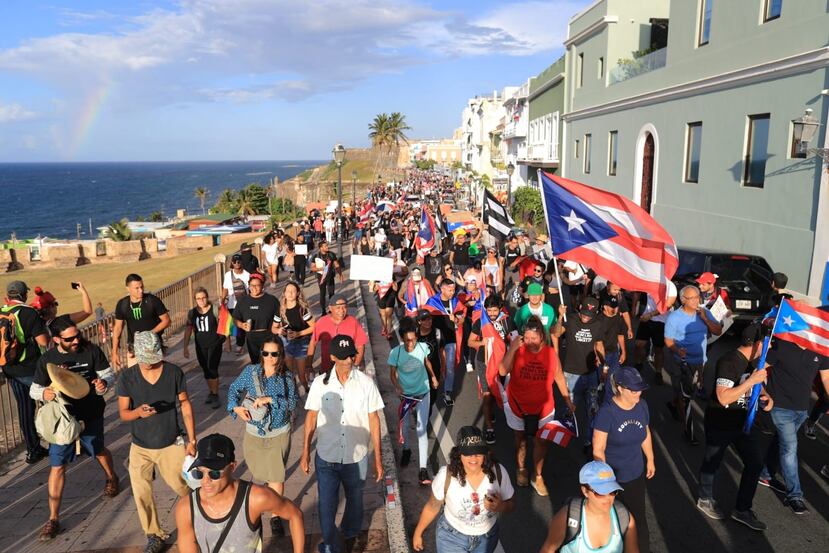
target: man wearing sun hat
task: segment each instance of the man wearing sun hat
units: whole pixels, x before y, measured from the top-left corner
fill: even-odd
[[[137,363],[121,372],[117,384],[118,406],[121,421],[130,423],[131,441],[128,466],[132,490],[142,528],[148,539],[145,553],[158,553],[163,550],[167,534],[161,527],[152,492],[154,474],[158,473],[169,487],[181,497],[189,494],[189,488],[181,476],[185,455],[196,455],[196,436],[192,408],[187,391],[184,374],[180,367],[164,360],[160,340],[153,331],[138,331],[134,338],[134,350]],[[182,438],[176,405],[180,405],[181,416],[186,432],[186,438]]]
[[[59,392],[66,402],[67,411],[84,425],[78,440],[80,447],[97,460],[107,477],[103,492],[104,497],[115,497],[119,491],[119,485],[111,453],[104,445],[104,415],[105,403],[103,395],[114,383],[115,376],[105,355],[99,347],[83,339],[76,325],[66,314],[53,320],[49,328],[55,346],[44,353],[38,361],[30,396],[37,401],[54,401]],[[65,445],[49,444],[50,470],[48,480],[49,519],[41,530],[39,541],[52,540],[60,530],[59,514],[65,479],[66,466],[76,458],[76,443]]]

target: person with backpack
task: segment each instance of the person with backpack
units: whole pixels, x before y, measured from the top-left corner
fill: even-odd
[[[106,477],[103,495],[110,498],[119,494],[119,484],[111,454],[104,444],[104,417],[105,401],[102,395],[114,385],[115,375],[102,349],[84,339],[70,316],[62,315],[51,321],[50,332],[55,346],[44,353],[38,361],[30,394],[33,400],[47,402],[64,401],[68,415],[84,425],[77,439],[81,448],[98,461]],[[76,442],[70,443],[49,443],[50,472],[48,478],[48,494],[49,518],[40,532],[39,541],[51,541],[60,530],[59,513],[65,482],[66,466],[76,459]],[[61,386],[53,382],[50,367],[60,367],[83,378],[88,386],[87,394],[78,400],[63,392],[58,396]]]
[[[302,511],[291,502],[267,487],[235,478],[233,474],[238,465],[235,455],[235,447],[231,439],[221,434],[212,434],[199,440],[197,457],[188,469],[189,477],[200,483],[198,488],[178,500],[175,509],[178,551],[185,553],[232,551],[236,553],[256,553],[262,551],[261,517],[267,512],[289,521],[291,529],[292,552],[299,553],[305,551],[305,531]]]
[[[608,464],[598,461],[591,461],[583,466],[578,474],[582,496],[568,499],[565,504],[554,516],[549,526],[547,538],[538,553],[585,553],[597,551],[604,553],[639,553],[636,519],[621,502],[615,502],[616,495],[623,489],[616,480],[615,472]]]
[[[207,290],[203,287],[198,287],[195,292],[194,297],[197,305],[188,312],[183,341],[183,356],[189,360],[190,354],[189,346],[191,334],[195,334],[195,347],[197,360],[203,371],[209,390],[205,403],[216,409],[220,408],[219,389],[219,365],[221,361],[225,336],[219,334],[217,308],[211,304]]]
[[[480,429],[474,426],[464,426],[458,431],[456,444],[450,452],[448,465],[439,470],[432,483],[430,498],[423,508],[412,538],[413,550],[420,551],[424,550],[423,534],[428,526],[441,514],[437,524],[436,539],[436,553],[493,553],[499,542],[499,531],[498,518],[500,514],[515,510],[514,489],[505,468],[493,458]]]
[[[655,463],[647,403],[641,399],[642,392],[648,388],[638,371],[632,367],[621,367],[611,375],[609,384],[613,390],[613,397],[600,408],[595,418],[592,445],[593,458],[612,467],[617,479],[624,487],[621,498],[637,520],[639,549],[643,553],[649,552],[649,533],[646,516],[646,482],[655,475]]]
[[[416,322],[407,316],[400,322],[399,335],[401,343],[390,351],[387,362],[389,367],[391,382],[401,401],[398,438],[402,446],[400,466],[405,467],[409,464],[412,452],[407,437],[407,424],[410,414],[414,411],[416,418],[416,432],[418,441],[419,469],[418,481],[423,487],[431,483],[427,467],[428,449],[428,439],[427,432],[430,408],[429,393],[432,386],[437,388],[438,382],[429,358],[430,350],[429,345],[418,341]]]
[[[284,485],[291,438],[291,418],[297,407],[298,396],[293,376],[287,368],[285,360],[285,349],[281,338],[272,335],[265,339],[261,347],[261,362],[247,365],[228,389],[227,410],[234,419],[239,417],[246,423],[243,447],[245,461],[255,480],[262,481],[280,496],[284,494]],[[273,535],[285,535],[284,528],[278,516],[274,516],[269,522]]]
[[[42,446],[35,427],[35,404],[29,395],[38,359],[48,344],[48,333],[43,320],[35,309],[26,304],[29,288],[24,281],[14,280],[7,285],[5,303],[0,310],[0,369],[8,380],[16,401],[20,428],[26,444],[26,464],[36,463],[48,455],[48,450]]]

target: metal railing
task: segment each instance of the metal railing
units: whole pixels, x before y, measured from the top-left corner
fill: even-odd
[[[211,301],[219,301],[223,277],[228,265],[227,259],[224,263],[216,262],[162,288],[154,293],[166,306],[171,318],[171,325],[163,332],[163,337],[166,342],[185,327],[188,310],[194,306],[193,296],[196,289],[203,287],[207,290]],[[19,427],[16,402],[7,378],[0,385],[0,458],[25,441]],[[79,331],[84,339],[100,347],[108,357],[112,359],[112,334],[115,322],[115,313],[109,313],[104,318],[81,325]],[[118,355],[125,362],[127,353],[126,324],[120,340]],[[257,245],[253,254],[259,255],[259,246]]]
[[[623,62],[610,70],[608,78],[608,84],[612,85],[652,71],[666,66],[667,54],[667,47],[665,47],[645,55],[631,59],[619,61]]]

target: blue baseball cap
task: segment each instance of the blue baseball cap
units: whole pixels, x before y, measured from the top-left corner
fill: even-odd
[[[580,484],[589,486],[593,490],[599,494],[605,495],[618,490],[623,490],[616,480],[615,474],[613,470],[608,464],[598,461],[593,461],[586,464],[580,469],[579,476],[579,480]]]
[[[627,366],[623,366],[613,373],[614,383],[617,385],[632,391],[643,391],[649,388],[648,386],[643,380],[638,370],[632,367]]]

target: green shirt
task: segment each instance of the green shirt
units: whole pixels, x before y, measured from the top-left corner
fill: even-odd
[[[554,308],[548,304],[542,302],[541,306],[541,312],[539,316],[544,326],[545,331],[549,333],[550,328],[554,325],[557,319],[557,315]],[[519,309],[514,318],[515,325],[519,333],[523,333],[524,326],[529,317],[534,314],[531,310],[531,305],[527,303]]]

